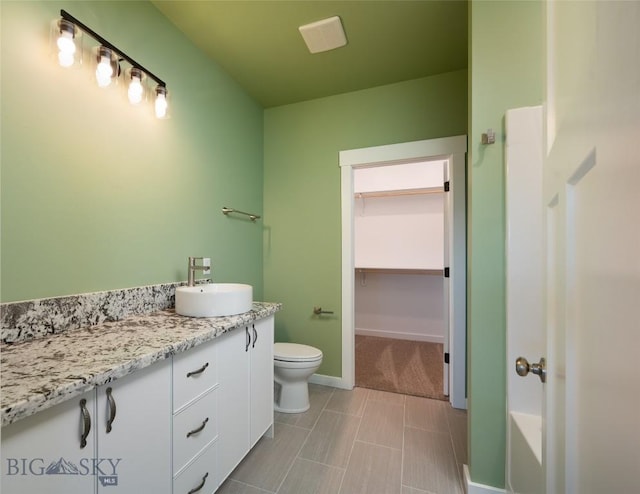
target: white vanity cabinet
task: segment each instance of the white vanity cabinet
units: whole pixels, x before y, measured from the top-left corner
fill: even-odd
[[[273,345],[274,317],[270,316],[231,330],[222,336],[144,368],[2,428],[1,494],[163,494],[213,494],[261,436],[273,426]]]
[[[218,338],[174,357],[173,364],[173,494],[210,494],[216,491],[220,480],[216,463],[218,448],[218,395],[218,371],[217,366]]]
[[[270,429],[273,424],[273,342],[274,318],[272,316],[237,329],[223,336],[218,339],[218,369],[220,377],[219,400],[219,446],[218,469],[222,481],[228,476],[262,435]]]
[[[139,494],[144,491],[159,494],[171,494],[170,475],[171,392],[170,388],[171,360],[165,360],[17,422],[2,429],[2,494],[75,494],[108,493],[116,490],[120,494]],[[81,447],[83,434],[87,445]]]

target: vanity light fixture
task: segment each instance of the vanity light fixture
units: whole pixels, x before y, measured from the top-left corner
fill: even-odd
[[[155,112],[157,118],[166,118],[168,106],[167,97],[168,93],[165,82],[87,26],[64,10],[60,10],[61,17],[56,24],[59,35],[57,39],[57,46],[59,50],[58,59],[59,64],[64,67],[69,67],[73,65],[75,60],[76,46],[74,40],[81,30],[100,44],[94,52],[96,64],[95,69],[96,81],[100,87],[107,87],[122,75],[121,64],[125,62],[132,66],[124,72],[128,83],[127,97],[131,103],[137,105],[145,99],[145,84],[148,79],[152,79],[157,84],[155,90],[156,95]]]
[[[130,80],[128,90],[128,98],[131,104],[138,104],[143,101],[144,93],[144,88],[142,84],[142,80],[145,74],[138,68],[132,67],[129,73]]]
[[[117,60],[114,60],[112,52],[110,49],[103,46],[100,46],[98,50],[97,59],[97,65],[95,73],[97,82],[99,87],[106,87],[110,85],[114,74],[117,76],[118,66]]]
[[[167,92],[165,87],[161,86],[157,86],[156,90],[155,111],[156,117],[160,119],[165,118],[167,111],[167,107],[168,105],[166,97]]]
[[[74,64],[75,58],[76,47],[74,39],[77,31],[74,25],[70,22],[64,19],[60,19],[57,24],[59,31],[59,36],[57,39],[57,46],[59,50],[58,57],[59,64],[64,67],[68,67]]]

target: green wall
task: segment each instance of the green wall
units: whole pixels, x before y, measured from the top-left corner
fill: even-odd
[[[1,298],[3,302],[185,280],[188,255],[211,256],[214,280],[245,282],[254,285],[256,299],[262,299],[262,224],[223,216],[220,208],[228,206],[260,214],[262,210],[263,109],[213,62],[202,54],[148,2],[22,2],[2,1],[1,8],[2,63],[1,86]],[[144,109],[129,106],[124,86],[102,90],[95,84],[88,57],[81,69],[63,69],[57,65],[56,53],[50,40],[50,27],[62,7],[167,82],[171,99],[170,120],[156,121],[150,106]]]
[[[471,479],[481,484],[503,487],[505,477],[505,394],[506,382],[505,283],[504,114],[507,109],[542,104],[544,64],[543,7],[540,1],[522,2],[478,1],[470,3],[469,72],[470,97],[468,175],[468,328],[469,463]],[[481,145],[481,134],[489,128],[496,130],[496,144],[488,146]]]
[[[456,135],[466,134],[467,114],[467,71],[458,71],[436,76],[265,110],[265,154],[264,211],[265,215],[264,278],[266,299],[281,301],[285,306],[276,319],[276,340],[310,344],[324,351],[323,364],[318,373],[341,377],[341,203],[338,153],[342,150]],[[312,310],[315,305],[335,312],[334,316],[313,317]]]

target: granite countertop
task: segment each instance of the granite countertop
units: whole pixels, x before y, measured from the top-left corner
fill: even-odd
[[[95,387],[106,383],[215,338],[230,330],[269,316],[281,309],[281,304],[254,302],[252,311],[234,316],[206,318],[191,318],[177,315],[174,310],[163,310],[140,316],[135,316],[86,328],[69,331],[39,339],[13,344],[0,344],[0,404],[2,416],[2,427],[79,395]]]

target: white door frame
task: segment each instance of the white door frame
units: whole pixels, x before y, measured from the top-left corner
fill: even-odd
[[[449,159],[449,179],[451,187],[454,223],[448,234],[452,253],[450,261],[450,298],[448,338],[450,359],[449,372],[449,400],[454,408],[466,408],[466,190],[465,186],[467,137],[463,135],[451,137],[347,150],[339,152],[339,165],[341,169],[342,241],[342,378],[339,386],[351,390],[355,384],[355,362],[354,345],[355,333],[354,290],[354,223],[353,219],[354,203],[353,169],[358,167],[400,164],[408,161]]]
[[[533,363],[546,356],[545,299],[545,248],[544,208],[542,198],[543,174],[543,111],[541,105],[507,110],[505,117],[506,141],[505,147],[506,277],[506,387],[507,411],[506,422],[507,456],[505,485],[507,493],[528,492],[545,493],[542,449],[544,428],[548,423],[543,412],[543,403],[551,398],[537,376],[531,375],[524,378],[516,374],[514,365],[518,357],[523,356]]]

